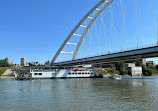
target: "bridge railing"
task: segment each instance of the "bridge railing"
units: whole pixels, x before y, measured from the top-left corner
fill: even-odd
[[[120,48],[120,50],[105,52],[107,53],[102,53],[89,56],[81,57],[77,58],[76,60],[89,58],[92,57],[94,57],[104,55],[113,54],[123,52],[134,50],[146,48],[151,47],[158,46],[158,44],[156,43],[152,44],[144,45],[137,47],[133,47],[121,50]],[[59,61],[55,63],[65,62],[70,61],[73,61],[71,60],[65,60],[63,61]]]

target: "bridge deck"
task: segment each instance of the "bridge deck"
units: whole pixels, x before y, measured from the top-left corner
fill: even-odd
[[[61,62],[53,64],[55,65],[53,66],[60,66],[65,65],[63,66],[67,65],[71,66],[72,65],[84,65],[89,64],[104,63],[111,63],[121,61],[134,60],[144,58],[157,57],[158,55],[158,46],[151,46],[153,47],[141,48],[143,49],[138,49],[127,51],[126,51],[115,53],[102,55],[90,57],[74,60]]]

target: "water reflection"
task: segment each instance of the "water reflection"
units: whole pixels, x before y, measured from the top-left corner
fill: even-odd
[[[141,110],[145,111],[154,110],[158,110],[157,106],[158,100],[158,77],[148,77],[146,78],[124,78],[121,80],[99,79],[65,79],[43,80],[22,81],[10,80],[0,80],[0,102],[2,110],[14,111],[22,111],[20,110],[26,111],[28,110],[33,111],[38,110],[45,111],[51,110],[59,111],[64,110],[72,111],[76,110],[81,111],[85,110],[88,111],[93,111],[97,110],[110,111],[136,110],[140,111]],[[20,109],[19,107],[20,104]]]

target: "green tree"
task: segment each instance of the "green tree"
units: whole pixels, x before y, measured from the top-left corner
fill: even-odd
[[[116,70],[118,70],[121,75],[124,75],[126,71],[125,64],[125,62],[121,61],[122,62],[118,62],[114,65],[116,66]]]
[[[0,62],[0,67],[11,67],[11,66],[7,61],[7,59],[1,59]]]
[[[154,66],[150,66],[147,68],[153,69],[151,70],[156,70],[156,67]]]
[[[143,75],[148,76],[152,76],[152,69],[147,67],[145,67]]]
[[[34,62],[35,66],[39,65],[38,64],[38,62]]]
[[[158,65],[156,65],[156,69],[158,70]]]
[[[27,63],[30,65],[28,66],[34,66],[36,65],[32,62]]]
[[[136,60],[136,61],[135,65],[138,66],[142,66],[143,64],[141,59],[140,59]]]
[[[144,65],[142,65],[142,71],[144,76],[152,76],[153,72],[154,72],[156,71],[156,67],[154,70],[154,67],[147,67]]]
[[[49,65],[50,64],[49,60],[45,62],[45,65]]]

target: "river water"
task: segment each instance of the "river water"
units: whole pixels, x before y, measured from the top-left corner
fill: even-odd
[[[56,79],[23,81],[19,81],[12,79],[0,79],[0,111],[158,111],[158,77],[145,77],[143,78],[124,78],[121,80],[100,79],[93,79],[89,78],[85,79]]]

